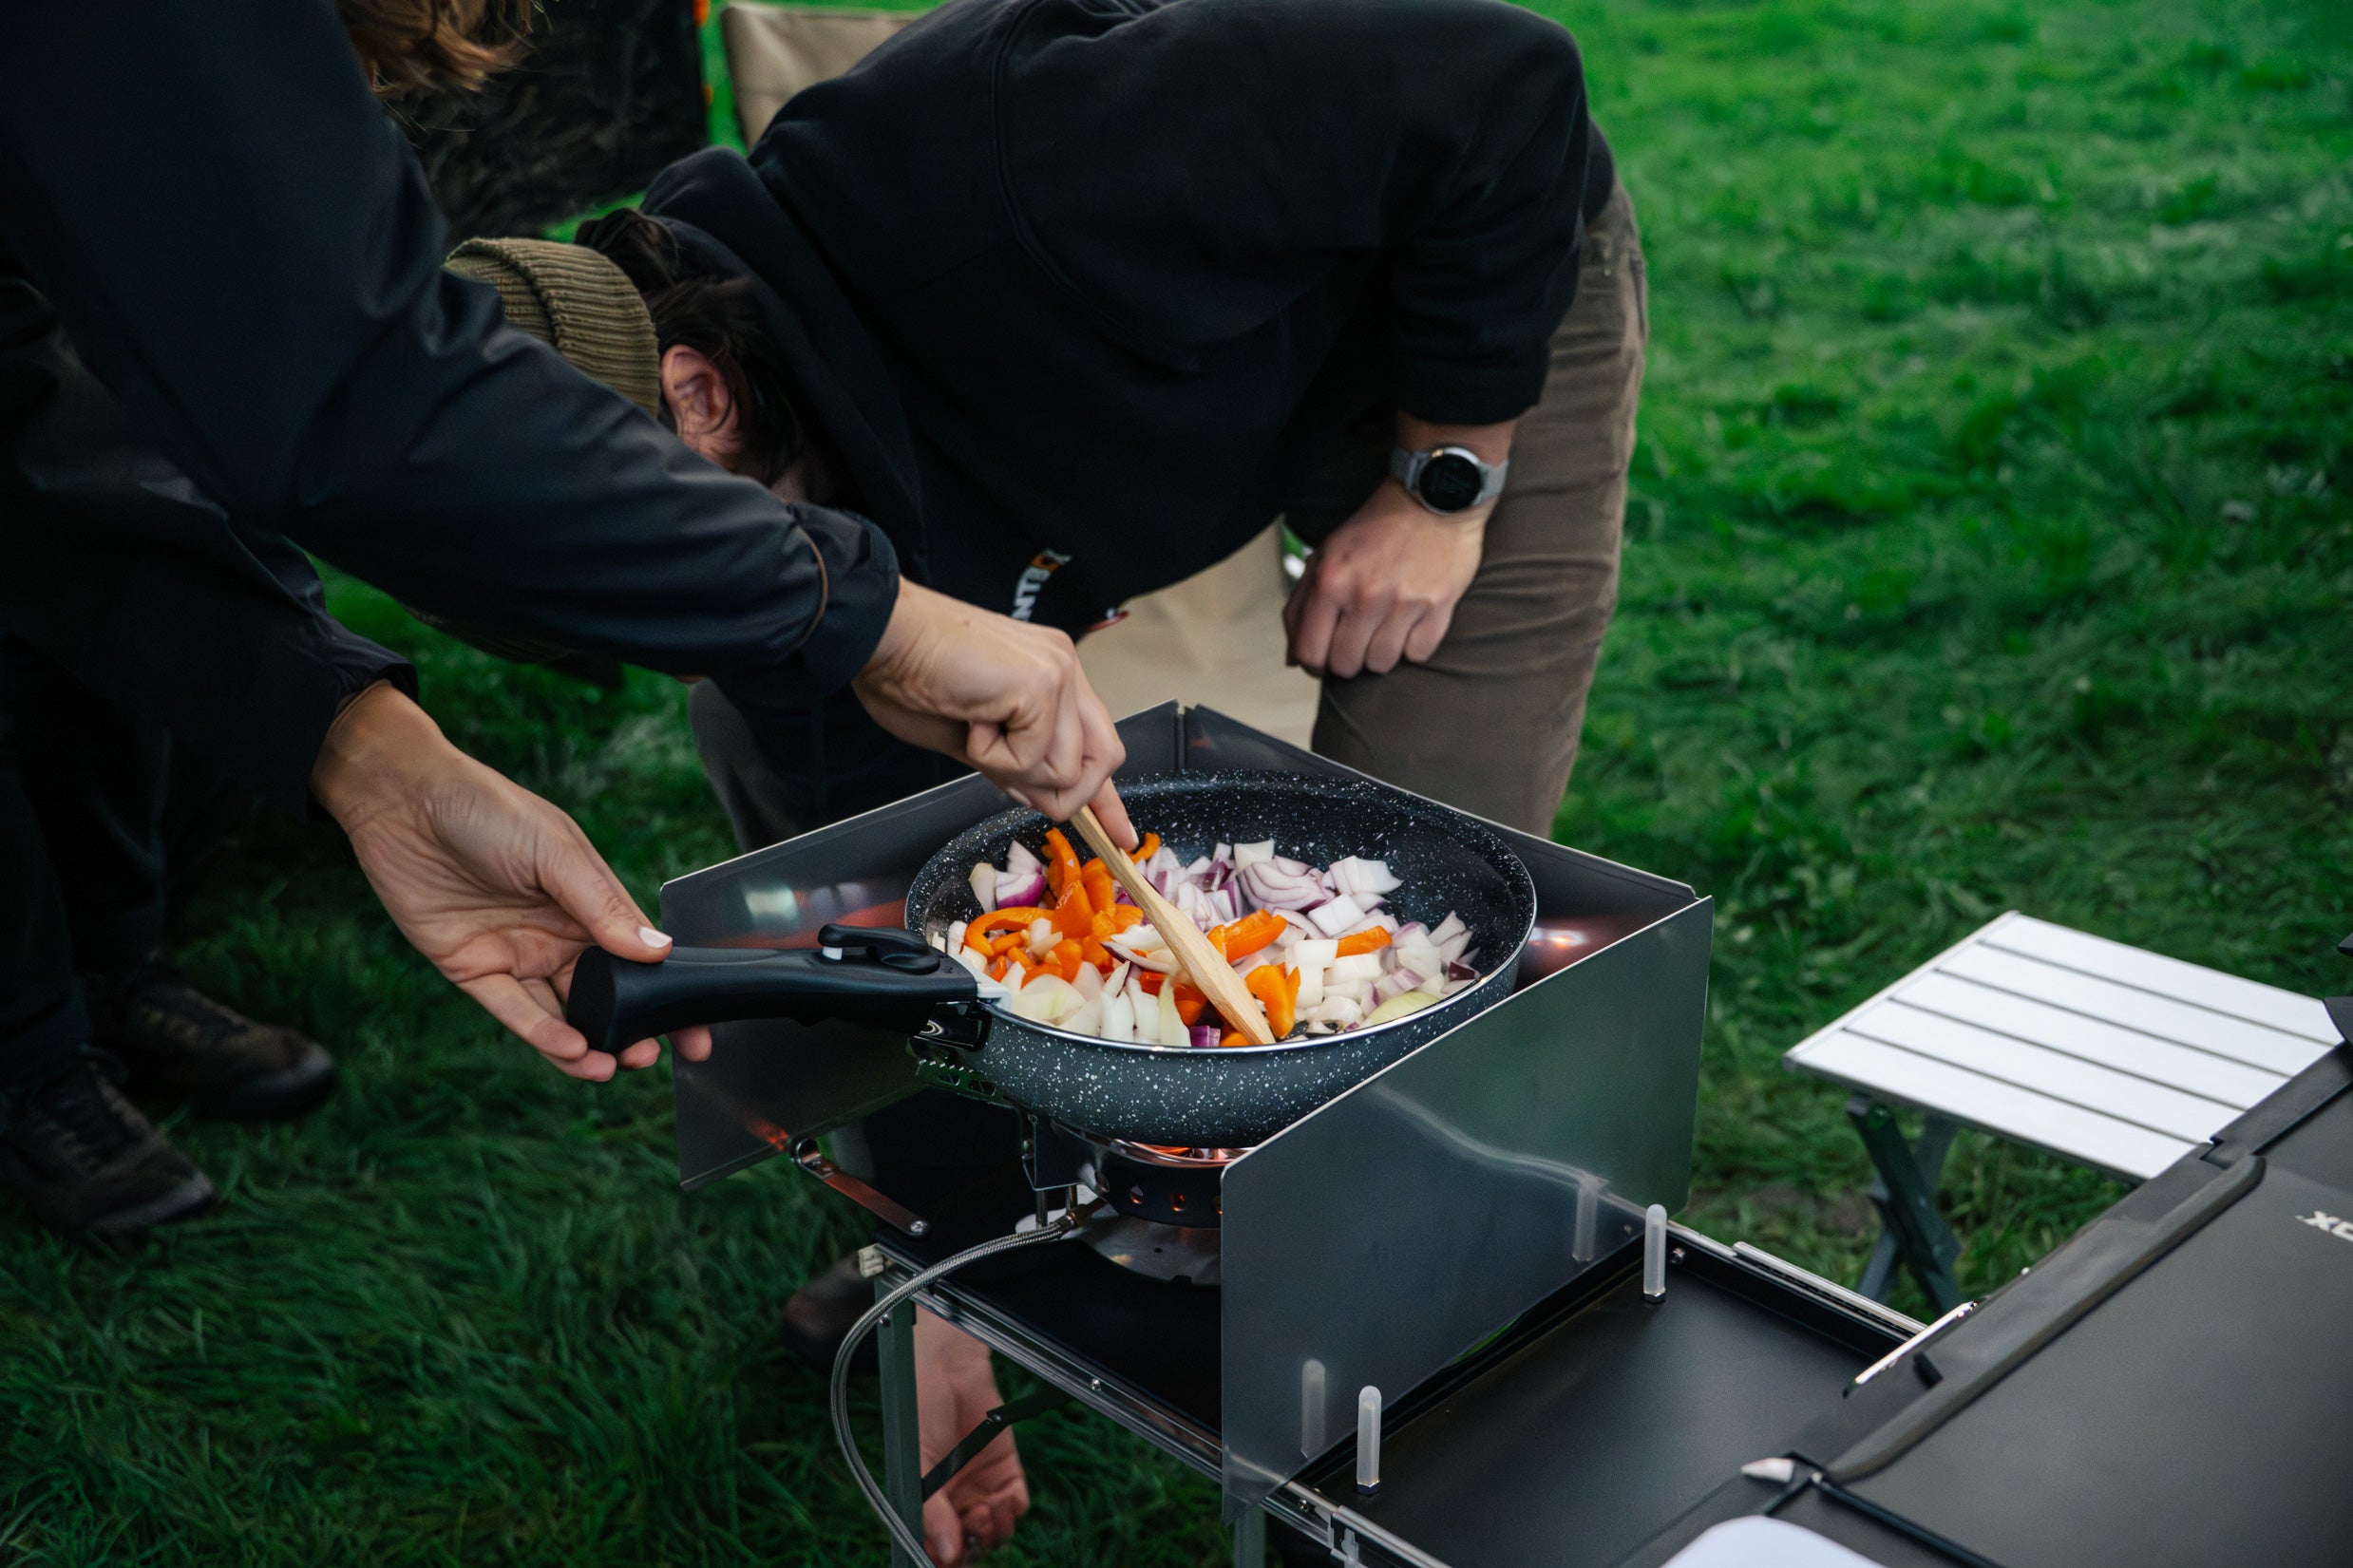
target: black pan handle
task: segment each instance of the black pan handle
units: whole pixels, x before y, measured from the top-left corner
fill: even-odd
[[[632,1043],[693,1025],[780,1017],[806,1024],[840,1019],[914,1034],[940,1005],[977,1001],[979,989],[972,973],[907,930],[826,926],[816,950],[677,948],[659,963],[637,963],[592,948],[576,962],[565,1015],[595,1049],[617,1052]]]

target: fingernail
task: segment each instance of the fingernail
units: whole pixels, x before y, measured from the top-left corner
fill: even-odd
[[[649,926],[641,926],[638,935],[642,944],[655,947],[663,947],[671,944],[672,938],[667,935]]]

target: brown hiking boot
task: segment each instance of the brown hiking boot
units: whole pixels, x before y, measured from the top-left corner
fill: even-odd
[[[211,1181],[170,1144],[117,1090],[103,1054],[84,1049],[65,1068],[29,1084],[0,1088],[0,1183],[23,1194],[37,1219],[63,1237],[82,1242],[135,1240],[154,1226],[199,1215],[213,1205],[218,1195]]]
[[[200,1117],[235,1121],[273,1120],[298,1116],[319,1105],[334,1087],[335,1067],[323,1048],[293,1029],[255,1022],[200,993],[170,964],[150,960],[119,976],[85,981],[96,1044],[122,1061],[133,1092],[186,1102]]]

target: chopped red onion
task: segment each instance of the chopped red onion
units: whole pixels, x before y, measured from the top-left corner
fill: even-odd
[[[1193,1048],[1217,1048],[1222,1037],[1219,1030],[1211,1025],[1194,1025],[1189,1028],[1190,1043]]]
[[[998,873],[996,883],[994,908],[1015,908],[1035,906],[1046,895],[1046,883],[1042,871],[1031,870],[1019,873]]]

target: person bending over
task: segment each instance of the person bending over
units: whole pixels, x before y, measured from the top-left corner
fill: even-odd
[[[1285,613],[1292,658],[1323,677],[1315,748],[1377,776],[1529,831],[1547,832],[1566,783],[1614,590],[1646,322],[1642,263],[1631,205],[1589,114],[1578,49],[1559,26],[1495,0],[959,0],[787,104],[748,158],[714,149],[672,166],[642,203],[579,232],[638,283],[657,329],[662,415],[693,448],[786,496],[840,504],[876,520],[919,578],[967,602],[1082,635],[1132,596],[1171,585],[1233,553],[1281,517],[1316,550]],[[752,738],[717,690],[693,703],[704,757],[747,846],[813,827],[935,783],[947,773],[838,699]]]

